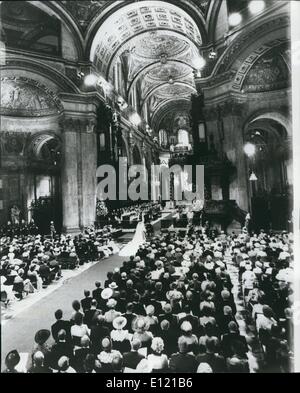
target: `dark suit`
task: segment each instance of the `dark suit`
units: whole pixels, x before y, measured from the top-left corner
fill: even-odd
[[[125,353],[123,357],[123,366],[126,367],[133,369],[136,369],[137,365],[139,364],[141,360],[145,358],[145,357],[137,352],[133,351],[130,352],[126,353]]]
[[[96,309],[89,309],[88,311],[87,309],[84,315],[83,321],[90,329],[92,324],[92,323],[95,316],[100,314],[100,311]]]
[[[179,323],[179,327],[185,321],[187,321],[191,323],[193,329],[193,333],[197,335],[198,334],[199,326],[199,322],[197,317],[190,314],[189,314],[184,317],[185,318],[180,319]]]
[[[198,364],[202,363],[206,363],[209,364],[213,371],[213,373],[222,373],[226,372],[226,365],[224,357],[217,354],[208,353],[205,355],[200,355],[202,356],[196,358]]]
[[[177,317],[175,315],[171,314],[167,314],[163,313],[165,314],[160,314],[158,317],[159,323],[160,323],[164,320],[165,320],[169,321],[170,325],[170,329],[177,329]]]
[[[122,313],[122,317],[126,318],[127,322],[127,324],[125,326],[126,330],[127,330],[131,333],[133,333],[132,324],[133,320],[137,317],[137,315],[133,313],[132,314],[128,313],[124,313],[123,315]]]
[[[75,351],[73,364],[75,369],[77,372],[78,373],[84,373],[84,366],[83,368],[84,361],[87,355],[91,353],[91,350],[88,348],[81,348]]]
[[[73,347],[72,345],[67,343],[68,342],[58,342],[53,345],[49,356],[50,358],[50,364],[52,368],[57,369],[58,369],[58,360],[63,356],[67,356],[70,360],[70,362],[72,362],[73,356]]]
[[[179,314],[183,312],[184,306],[183,301],[179,301],[181,302],[174,302],[172,311],[175,315]]]
[[[167,355],[168,357],[175,353],[178,349],[177,345],[178,339],[178,332],[173,329],[170,329],[166,331],[160,331],[157,335],[157,336],[162,338],[164,342],[164,351]]]
[[[196,373],[198,364],[194,355],[188,354],[176,353],[171,356],[170,361],[169,367],[171,372],[176,373]]]
[[[81,300],[81,305],[84,312],[87,310],[89,310],[91,306],[92,297],[87,297]]]
[[[160,302],[155,299],[151,299],[149,303],[149,304],[153,305],[153,306],[155,309],[155,315],[160,315],[158,314],[162,313],[162,306]]]
[[[67,337],[66,335],[67,341],[71,341],[70,328],[71,330],[71,324],[69,321],[63,320],[57,320],[51,327],[52,336],[56,342],[58,338],[58,334],[60,330],[65,330],[67,335]]]
[[[91,331],[90,338],[92,343],[92,347],[93,353],[99,353],[101,349],[101,345],[102,339],[106,337],[110,337],[110,331],[107,327],[103,326],[95,325],[97,326],[92,326]]]
[[[37,367],[34,366],[28,370],[28,373],[41,373],[43,374],[48,373],[52,373],[53,371],[49,368],[45,366]]]
[[[92,291],[93,300],[94,299],[98,302],[96,303],[100,303],[102,298],[101,299],[101,294],[103,290],[102,288],[96,288],[96,289]]]
[[[221,341],[221,350],[224,357],[229,357],[233,356],[234,353],[232,347],[233,349],[234,344],[237,342],[241,343],[244,348],[244,350],[245,356],[248,351],[248,347],[247,345],[246,338],[243,336],[237,333],[227,333],[229,334],[224,334],[224,335]]]

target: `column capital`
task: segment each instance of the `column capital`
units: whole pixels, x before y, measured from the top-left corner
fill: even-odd
[[[207,105],[204,109],[204,113],[206,120],[220,120],[225,117],[230,116],[242,116],[244,112],[246,109],[246,105],[237,101],[233,99],[230,99],[225,101],[211,105]]]
[[[60,119],[59,123],[62,130],[62,132],[71,132],[86,133],[90,134],[95,132],[96,124],[97,126],[97,121],[95,116],[88,116],[84,118],[80,117],[77,115],[72,116],[68,115]]]

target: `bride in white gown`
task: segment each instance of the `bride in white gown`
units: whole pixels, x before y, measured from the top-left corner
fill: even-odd
[[[140,246],[141,245],[145,243],[146,239],[146,228],[144,222],[144,215],[141,220],[138,224],[136,228],[135,234],[132,240],[119,252],[119,256],[126,257],[135,256]]]

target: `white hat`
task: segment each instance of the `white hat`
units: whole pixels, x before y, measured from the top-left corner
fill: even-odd
[[[213,373],[213,371],[211,367],[208,363],[200,363],[197,370],[197,373]]]
[[[124,328],[125,327],[127,323],[127,319],[124,317],[120,316],[116,318],[113,321],[113,326],[116,330],[120,330]]]
[[[118,286],[115,282],[111,282],[113,283],[109,284],[109,288],[113,290],[118,288]]]
[[[102,299],[106,300],[111,298],[111,297],[113,294],[113,290],[110,288],[106,288],[102,291],[101,295]]]

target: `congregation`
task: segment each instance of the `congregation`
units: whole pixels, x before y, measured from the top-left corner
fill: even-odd
[[[289,372],[293,366],[293,329],[292,316],[293,292],[292,276],[293,270],[292,235],[284,232],[280,234],[270,233],[249,234],[245,228],[240,235],[226,235],[222,233],[212,237],[204,228],[196,227],[191,224],[185,234],[172,230],[165,231],[158,237],[152,236],[141,246],[136,254],[125,260],[122,266],[107,274],[107,280],[103,283],[96,281],[94,289],[84,289],[84,299],[72,303],[73,313],[70,321],[63,318],[64,310],[57,309],[53,325],[35,333],[35,341],[27,368],[28,373],[56,372],[61,373],[158,373],[163,372],[186,373],[216,373]],[[254,329],[249,335],[242,331],[237,309],[238,305],[237,298],[242,302],[247,320],[253,321]],[[6,373],[17,372],[20,354],[15,350],[6,355]],[[262,356],[257,370],[252,369],[248,356],[255,350],[254,343],[259,345]],[[229,259],[238,272],[238,278],[241,290],[235,295],[228,264]],[[93,254],[92,241],[81,235],[81,239]],[[79,249],[76,240],[67,237],[65,241],[74,244],[76,254]],[[54,252],[46,242],[44,254]],[[51,335],[55,342],[51,348],[47,342]],[[40,243],[34,247],[41,247]]]

